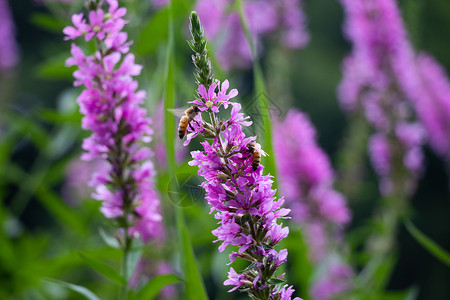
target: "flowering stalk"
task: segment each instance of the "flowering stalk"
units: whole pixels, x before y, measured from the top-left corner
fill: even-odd
[[[121,229],[123,235],[120,240],[124,254],[123,276],[127,278],[132,274],[127,274],[127,256],[135,237],[140,237],[145,242],[158,235],[161,228],[161,216],[159,212],[159,199],[153,188],[154,167],[149,158],[153,155],[148,147],[140,147],[140,141],[149,142],[152,131],[150,127],[151,120],[146,117],[147,111],[139,106],[144,102],[145,91],[137,91],[138,83],[132,77],[139,75],[142,67],[134,63],[134,55],[128,53],[131,42],[127,40],[127,33],[121,31],[127,22],[122,18],[126,13],[126,8],[119,8],[117,0],[107,0],[108,10],[104,12],[100,1],[91,1],[87,3],[90,10],[87,20],[81,13],[72,15],[73,26],[68,26],[64,30],[66,40],[72,40],[83,36],[86,41],[95,40],[96,50],[93,55],[85,55],[80,47],[72,43],[71,56],[67,61],[68,66],[77,66],[78,70],[74,72],[76,87],[81,85],[85,88],[77,100],[83,113],[82,128],[92,131],[91,136],[85,139],[82,146],[85,152],[81,158],[88,161],[100,158],[107,161],[109,165],[107,172],[98,173],[93,175],[91,183],[96,189],[93,198],[102,201],[101,211],[106,217],[114,220]]]
[[[207,180],[200,185],[206,190],[206,198],[212,207],[211,212],[216,211],[215,218],[219,220],[220,226],[212,232],[222,244],[218,247],[221,253],[228,245],[236,245],[239,249],[230,253],[231,264],[238,257],[248,261],[250,265],[240,273],[231,268],[229,272],[229,278],[223,284],[234,286],[230,291],[239,290],[247,293],[253,299],[290,300],[294,290],[283,282],[284,275],[275,274],[279,266],[287,260],[287,249],[277,252],[274,248],[288,233],[289,229],[276,223],[278,218],[285,218],[290,210],[281,208],[284,200],[275,198],[270,176],[262,176],[263,166],[255,162],[254,157],[264,153],[255,141],[257,137],[246,137],[242,130],[242,126],[250,126],[251,122],[240,112],[241,104],[229,101],[239,93],[234,89],[227,93],[229,84],[226,79],[221,85],[219,81],[209,82],[210,76],[198,76],[200,74],[211,74],[211,68],[206,52],[206,40],[197,14],[193,12],[190,19],[193,39],[189,43],[195,54],[194,63],[197,67],[198,95],[192,103],[201,111],[191,122],[192,128],[188,127],[187,145],[194,137],[200,135],[211,140],[202,142],[204,150],[191,152],[193,159],[189,164],[199,167],[199,174]],[[226,119],[218,118],[219,109],[226,109],[231,105],[231,116]],[[202,112],[209,113],[210,123],[202,119]],[[207,59],[200,71],[200,59]]]
[[[353,112],[359,109],[364,110],[367,120],[376,131],[369,142],[369,150],[373,166],[380,178],[380,191],[385,196],[394,196],[398,198],[409,197],[415,189],[417,179],[422,169],[422,153],[421,149],[424,139],[423,129],[414,119],[411,103],[419,92],[416,71],[414,65],[414,52],[408,40],[397,5],[394,0],[377,0],[357,1],[341,0],[347,15],[347,20],[345,26],[345,32],[354,45],[352,53],[343,63],[344,77],[339,88],[339,96],[342,106],[348,111]]]
[[[371,258],[360,276],[369,283],[377,271],[391,254],[395,244],[396,230],[399,220],[406,212],[408,199],[415,190],[416,184],[423,167],[423,154],[421,148],[425,138],[422,126],[416,122],[412,109],[412,101],[421,94],[415,67],[414,51],[408,40],[399,9],[395,0],[340,0],[346,13],[345,33],[354,46],[351,55],[345,59],[343,66],[344,76],[339,88],[339,98],[344,109],[350,112],[363,111],[368,122],[375,131],[369,142],[369,152],[372,164],[380,180],[379,189],[386,203],[378,214],[379,229],[368,239],[367,250]]]

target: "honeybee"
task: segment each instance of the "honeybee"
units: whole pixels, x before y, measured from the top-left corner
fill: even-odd
[[[186,134],[188,126],[194,131],[194,129],[190,123],[191,121],[195,121],[194,119],[198,114],[201,110],[195,105],[194,105],[189,108],[184,111],[184,113],[181,109],[181,114],[179,109],[169,109],[170,111],[176,115],[181,117],[178,127],[178,135],[180,139],[184,139],[183,138]]]
[[[251,153],[252,157],[252,167],[253,171],[256,171],[260,164],[261,159],[261,155],[262,155],[266,156],[267,154],[262,150],[260,145],[254,142],[249,142],[251,143],[247,144],[248,151]]]

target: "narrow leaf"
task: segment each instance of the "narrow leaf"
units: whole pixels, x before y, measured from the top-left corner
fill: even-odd
[[[65,26],[66,26],[66,22],[60,20],[53,17],[52,16],[40,13],[35,13],[31,18],[31,22],[41,28],[56,33],[60,33]]]
[[[93,269],[106,277],[119,284],[126,284],[126,279],[121,276],[119,272],[110,266],[96,258],[92,256],[85,253],[79,252],[80,257]]]
[[[120,249],[121,248],[117,239],[109,234],[104,230],[101,228],[100,227],[99,232],[100,236],[105,243],[106,244],[111,247],[116,249]]]
[[[185,290],[185,296],[186,300],[207,300],[208,298],[204,284],[199,270],[196,261],[190,238],[184,219],[182,208],[178,207],[176,209],[177,226],[179,238],[180,242],[181,240],[183,253],[182,254],[183,258],[182,262],[184,266]]]
[[[237,0],[236,3],[242,27],[249,45],[252,51],[253,61],[254,84],[255,86],[254,94],[255,102],[258,105],[256,113],[262,117],[258,121],[262,122],[262,131],[260,132],[258,137],[262,146],[264,151],[268,154],[264,159],[265,167],[265,171],[274,177],[273,187],[276,191],[277,186],[276,179],[276,168],[274,152],[273,153],[272,135],[271,106],[270,99],[269,99],[265,85],[263,73],[260,65],[258,61],[256,46],[254,42],[249,28],[244,9],[244,5],[242,0]]]
[[[442,262],[448,266],[450,266],[450,254],[443,249],[436,243],[425,235],[419,229],[414,226],[412,222],[408,220],[404,223],[406,228],[409,232],[416,240],[420,244],[434,256]]]
[[[92,300],[100,300],[100,298],[93,293],[93,292],[86,288],[81,286],[66,282],[58,280],[52,279],[47,279],[46,282],[57,285],[61,287],[69,289],[83,296],[87,299]]]
[[[157,296],[161,289],[168,285],[176,283],[182,280],[174,274],[164,274],[155,277],[150,280],[141,290],[137,293],[133,299],[139,300],[142,299],[148,300],[152,299]]]
[[[133,240],[133,246],[129,251],[127,257],[127,273],[126,271],[127,276],[127,280],[131,280],[130,279],[133,275],[135,271],[143,252],[143,245],[141,239],[138,238]]]
[[[136,54],[141,55],[145,55],[154,53],[157,49],[159,44],[166,39],[168,34],[166,25],[168,21],[168,9],[162,9],[153,16],[149,22],[142,31],[139,38],[137,39],[136,48]]]
[[[167,109],[174,108],[175,102],[175,77],[174,34],[173,11],[173,5],[170,0],[168,7],[168,34],[167,54],[166,63],[166,85],[164,106],[165,118],[165,132],[164,132],[166,147],[165,146],[168,165],[168,174],[169,178],[174,178],[176,171],[175,144],[176,133],[174,116]],[[181,244],[181,263],[185,280],[185,300],[204,300],[208,299],[207,295],[195,258],[194,253],[184,219],[183,212],[180,207],[175,207],[176,213],[177,232],[179,240]],[[174,195],[177,195],[177,187],[173,184],[170,188]]]

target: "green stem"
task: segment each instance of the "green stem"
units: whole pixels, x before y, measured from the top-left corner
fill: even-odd
[[[272,175],[274,181],[273,186],[275,190],[277,189],[276,174],[276,164],[273,150],[271,121],[270,110],[270,104],[265,85],[263,73],[257,57],[257,52],[248,24],[244,9],[243,0],[236,0],[237,9],[240,17],[241,25],[245,34],[247,41],[250,46],[252,52],[253,60],[254,86],[255,85],[254,96],[258,103],[262,122],[263,124],[263,131],[259,133],[259,139],[264,150],[268,155],[265,159],[265,165],[266,173]]]
[[[122,286],[120,291],[119,298],[121,300],[127,300],[128,298],[128,279],[131,274],[128,274],[128,271],[129,251],[132,245],[132,238],[130,238],[129,233],[129,228],[127,220],[125,225],[124,232],[124,242],[123,253],[122,270],[122,274],[126,281],[126,283]]]

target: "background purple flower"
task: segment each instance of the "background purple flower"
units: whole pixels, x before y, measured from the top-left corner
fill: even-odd
[[[19,51],[15,35],[16,31],[14,22],[13,21],[9,5],[7,0],[0,0],[0,70],[4,70],[9,69],[17,65],[19,61]]]
[[[415,104],[416,110],[421,121],[427,132],[430,143],[434,150],[448,161],[450,160],[450,83],[447,75],[445,71],[434,58],[427,54],[423,53],[416,58],[416,64],[420,80],[421,92],[416,99]]]
[[[234,5],[233,1],[225,0],[198,0],[195,8],[202,21],[206,36],[218,46],[218,58],[220,62],[225,69],[229,69],[235,67],[242,68],[246,68],[250,66],[252,62],[252,55],[250,47],[243,31],[238,13],[233,10]],[[306,30],[306,19],[301,8],[302,4],[302,0],[284,0],[280,1],[260,0],[249,0],[244,2],[244,9],[249,28],[252,35],[253,41],[260,53],[262,45],[261,41],[263,37],[276,31],[280,31],[282,44],[289,48],[301,48],[305,46],[309,40],[309,36]]]
[[[409,194],[414,191],[415,183],[422,169],[422,156],[421,147],[425,138],[424,132],[420,125],[416,122],[412,107],[416,97],[422,93],[415,65],[414,52],[409,42],[396,1],[390,0],[341,0],[346,14],[346,20],[344,30],[353,47],[352,52],[349,57],[345,59],[343,66],[343,78],[339,87],[339,97],[343,108],[349,112],[364,111],[367,121],[372,125],[376,132],[371,140],[369,150],[373,165],[380,178],[380,190],[384,196],[393,193],[394,185],[401,194]],[[397,160],[404,164],[396,164]]]

